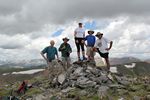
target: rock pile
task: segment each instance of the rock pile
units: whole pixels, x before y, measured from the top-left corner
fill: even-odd
[[[106,95],[107,90],[111,88],[116,88],[121,89],[119,88],[124,88],[130,84],[131,82],[124,76],[119,75],[108,72],[107,71],[100,68],[101,67],[96,67],[96,66],[88,62],[83,62],[79,63],[75,63],[71,65],[69,69],[65,72],[63,72],[57,76],[54,77],[51,83],[51,87],[54,88],[61,88],[59,89],[63,90],[74,87],[84,89],[88,88],[92,88],[96,90],[97,90],[98,93],[102,95]]]

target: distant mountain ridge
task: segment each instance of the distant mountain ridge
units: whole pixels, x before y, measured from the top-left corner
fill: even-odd
[[[136,62],[141,62],[141,60],[137,58],[131,57],[125,57],[121,58],[110,58],[110,64],[113,65],[122,64]]]
[[[34,59],[32,60],[25,60],[21,61],[9,62],[4,62],[0,64],[0,67],[20,67],[18,66],[26,68],[31,67],[40,67],[41,65],[41,67],[46,65],[46,64],[45,60],[41,59]]]
[[[18,66],[26,68],[31,67],[35,67],[46,66],[46,61],[43,59],[33,59],[31,60],[16,61],[0,61],[0,67],[20,67]],[[124,57],[122,58],[110,58],[110,64],[113,65],[123,64],[135,62],[141,62],[141,60],[133,57]]]

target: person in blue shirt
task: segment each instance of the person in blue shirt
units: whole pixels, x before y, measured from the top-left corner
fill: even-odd
[[[94,31],[90,30],[89,29],[88,34],[90,34],[85,37],[85,41],[87,41],[87,44],[85,44],[87,48],[87,53],[86,53],[88,57],[89,62],[90,60],[94,60],[94,56],[95,54],[93,50],[93,48],[95,44],[96,38],[93,34],[94,34]]]
[[[59,60],[57,49],[58,48],[54,47],[55,42],[52,40],[50,42],[50,46],[45,47],[41,52],[42,57],[45,59],[48,65],[48,67],[51,67],[51,64],[52,60],[56,59],[55,58],[56,55],[58,60]],[[46,55],[47,56],[44,55],[45,53]]]

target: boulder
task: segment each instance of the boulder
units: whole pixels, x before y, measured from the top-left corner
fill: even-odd
[[[62,84],[65,82],[66,78],[66,74],[63,73],[59,75],[57,80],[58,80],[59,83]]]
[[[99,87],[98,91],[98,95],[100,98],[105,97],[106,97],[108,93],[107,94],[107,90],[110,88],[106,86],[102,86],[100,87]]]
[[[94,82],[85,77],[79,77],[77,80],[76,84],[77,86],[82,88],[93,87],[96,85],[96,82]]]

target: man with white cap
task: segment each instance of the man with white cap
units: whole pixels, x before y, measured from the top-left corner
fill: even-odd
[[[111,49],[113,42],[114,41],[111,41],[103,37],[103,33],[99,32],[98,31],[96,35],[95,35],[98,39],[97,38],[96,42],[94,46],[95,50],[97,50],[97,51],[100,55],[103,59],[104,58],[107,65],[108,72],[110,68],[109,55],[109,50]],[[109,47],[108,45],[109,43]]]

